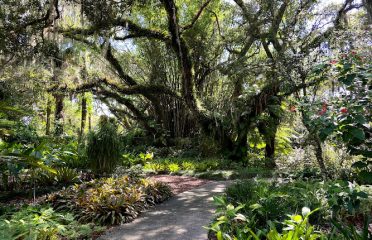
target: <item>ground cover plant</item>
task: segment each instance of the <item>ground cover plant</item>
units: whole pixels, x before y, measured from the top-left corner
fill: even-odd
[[[165,184],[141,178],[134,178],[127,176],[122,176],[117,178],[104,178],[78,184],[59,191],[54,192],[39,200],[37,205],[33,206],[29,205],[18,206],[14,208],[9,207],[2,209],[0,221],[0,233],[1,239],[36,239],[40,240],[53,239],[89,239],[102,233],[107,225],[116,225],[132,221],[138,214],[147,209],[170,198],[172,195],[170,188]]]
[[[123,176],[118,178],[105,178],[83,183],[79,185],[72,186],[66,189],[48,195],[47,200],[55,209],[74,213],[78,220],[85,222],[94,222],[101,225],[115,225],[132,221],[141,212],[156,204],[167,200],[172,194],[170,188],[164,184],[156,182],[155,183],[145,179],[132,178],[128,176]]]
[[[222,157],[204,158],[166,157],[168,158],[161,157],[157,157],[152,153],[140,153],[139,155],[131,154],[124,154],[122,158],[122,166],[123,166],[129,169],[141,168],[145,174],[164,174],[179,175],[194,176],[200,178],[215,180],[223,180],[243,178],[251,178],[257,176],[269,177],[273,175],[274,171],[260,167],[255,167],[247,166],[243,163],[238,163],[232,162],[227,159]]]
[[[104,228],[93,224],[94,223],[84,224],[79,223],[75,218],[73,214],[65,212],[57,212],[51,207],[47,205],[42,205],[40,206],[33,206],[23,207],[19,210],[2,216],[0,222],[0,237],[5,240],[24,239],[83,239],[90,238],[94,233],[98,233],[104,230]]]
[[[227,189],[225,196],[215,197],[218,216],[211,224],[209,228],[219,239],[262,239],[287,239],[291,236],[295,239],[366,239],[372,236],[372,232],[369,226],[372,202],[371,188],[366,186],[360,186],[351,182],[337,181],[320,182],[315,180],[307,181],[295,180],[283,182],[268,180],[250,180],[235,183]],[[356,227],[352,229],[345,228],[349,223]],[[357,234],[350,238],[346,237]]]

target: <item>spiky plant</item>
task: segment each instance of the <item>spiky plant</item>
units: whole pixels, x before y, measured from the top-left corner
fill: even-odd
[[[94,131],[90,132],[88,136],[87,149],[87,155],[90,166],[93,171],[97,173],[111,173],[114,169],[117,163],[120,158],[120,144],[119,137],[117,131],[117,125],[114,119],[110,118],[106,116],[102,116],[99,123],[98,128]]]

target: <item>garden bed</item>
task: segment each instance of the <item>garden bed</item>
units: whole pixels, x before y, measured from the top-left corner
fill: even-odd
[[[134,178],[127,176],[113,178],[104,178],[98,179],[72,186],[62,190],[37,198],[37,204],[28,205],[30,199],[24,199],[17,202],[17,206],[1,208],[0,225],[0,239],[18,239],[17,235],[27,237],[34,239],[79,239],[94,238],[108,226],[116,225],[132,221],[142,212],[159,203],[163,202],[172,196],[171,188],[165,183],[148,179],[138,178]]]
[[[210,225],[209,239],[255,239],[288,239],[284,236],[294,235],[293,239],[301,239],[306,235],[308,239],[326,239],[333,240],[368,239],[372,239],[372,223],[370,218],[372,214],[372,188],[368,185],[359,185],[350,182],[337,180],[329,181],[309,180],[311,181],[296,180],[282,181],[272,180],[257,179],[241,181],[227,188],[225,195],[215,198],[218,216]]]

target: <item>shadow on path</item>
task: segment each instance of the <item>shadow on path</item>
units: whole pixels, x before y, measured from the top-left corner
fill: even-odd
[[[223,192],[229,182],[210,182],[202,186],[177,195],[168,201],[144,213],[132,222],[111,229],[102,236],[99,240],[207,240],[207,230],[202,227],[208,225],[213,216],[214,211],[213,200],[213,196]]]

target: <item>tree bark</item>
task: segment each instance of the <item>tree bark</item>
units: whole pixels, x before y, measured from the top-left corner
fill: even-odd
[[[45,133],[47,136],[50,135],[51,119],[51,102],[49,98],[48,98],[47,102],[46,115],[46,129]]]
[[[87,116],[87,100],[84,94],[83,94],[82,98],[81,107],[81,127],[80,131],[79,138],[82,138],[84,134],[86,124]]]
[[[91,114],[89,114],[88,119],[88,129],[90,132],[92,128],[91,119]]]
[[[265,166],[270,169],[272,169],[276,168],[276,165],[274,157],[275,155],[275,143],[276,131],[275,133],[269,136],[265,139],[266,144],[265,149]]]
[[[323,155],[322,144],[319,138],[318,137],[314,137],[314,141],[315,153],[317,161],[323,176],[326,177],[328,176],[326,168],[324,161]]]
[[[305,116],[303,111],[301,111],[302,117],[302,121],[304,125],[309,133],[309,139],[311,140],[311,144],[314,146],[315,150],[315,156],[320,169],[322,174],[326,179],[328,176],[327,170],[324,161],[322,147],[322,143],[317,134],[305,121],[304,116]]]
[[[365,7],[367,11],[367,15],[369,23],[370,24],[372,24],[372,0],[363,0],[364,7]]]
[[[62,135],[64,130],[63,127],[64,127],[63,120],[64,122],[63,111],[64,106],[63,102],[64,96],[60,94],[56,94],[55,96],[54,94],[55,100],[55,136],[60,136]]]
[[[279,117],[271,113],[267,122],[262,122],[258,124],[258,129],[260,133],[261,134],[262,134],[266,145],[265,148],[265,166],[270,169],[272,169],[276,168],[275,158],[275,142],[277,130],[279,125],[280,121]]]

